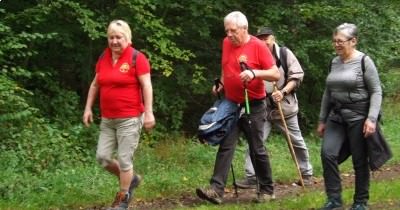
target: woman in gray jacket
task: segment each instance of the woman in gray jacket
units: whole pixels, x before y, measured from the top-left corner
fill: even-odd
[[[353,166],[355,173],[355,193],[353,197],[354,202],[351,208],[359,210],[367,209],[367,204],[369,197],[369,178],[368,152],[366,138],[375,133],[377,120],[381,105],[382,97],[382,92],[378,73],[373,61],[363,53],[356,49],[357,41],[357,28],[355,24],[343,23],[336,28],[333,34],[332,44],[338,56],[333,59],[331,64],[331,68],[326,80],[326,86],[321,103],[321,107],[317,132],[323,139],[321,151],[321,156],[327,201],[322,209],[326,210],[333,209],[343,209],[343,204],[341,194],[342,190],[338,159],[342,146],[348,143],[352,157]],[[365,73],[363,70],[362,65],[364,65]]]

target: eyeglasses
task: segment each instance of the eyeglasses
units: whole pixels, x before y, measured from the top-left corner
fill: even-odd
[[[344,43],[353,39],[354,38],[350,38],[346,40],[332,40],[332,44],[335,45],[335,44],[339,45],[343,45]]]

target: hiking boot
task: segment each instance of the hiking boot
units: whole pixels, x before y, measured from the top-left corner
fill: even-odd
[[[247,177],[241,180],[236,181],[236,185],[238,188],[245,189],[256,189],[257,185],[257,181],[255,177]]]
[[[337,200],[338,199],[328,199],[328,200],[320,210],[343,210],[342,202]]]
[[[119,192],[117,192],[116,196],[111,206],[112,207],[107,209],[109,210],[127,210],[129,206],[129,202],[130,196],[129,192],[125,192],[121,191]]]
[[[212,187],[208,187],[208,188],[201,189],[203,188],[198,188],[196,189],[196,193],[198,197],[204,200],[206,200],[212,203],[217,204],[221,204],[222,202],[222,196],[215,191]]]
[[[262,203],[271,201],[276,199],[275,194],[259,193],[261,194],[258,194],[256,199],[255,200],[256,203]]]
[[[304,175],[306,176],[302,176],[304,186],[310,186],[314,184],[313,176],[309,175]],[[299,180],[297,181],[293,184],[300,186],[302,186],[301,181],[302,180]]]
[[[129,201],[130,202],[133,198],[134,193],[134,189],[137,188],[141,181],[141,176],[136,174],[132,177],[132,178],[129,188],[128,192],[130,196]]]
[[[367,204],[365,203],[353,203],[352,207],[348,210],[368,210]]]

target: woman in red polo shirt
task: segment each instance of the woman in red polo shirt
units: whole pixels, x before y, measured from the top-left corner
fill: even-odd
[[[97,94],[100,93],[100,105],[101,117],[100,132],[96,155],[98,162],[108,171],[118,177],[120,188],[112,205],[113,208],[123,209],[127,209],[133,196],[133,191],[140,183],[141,177],[133,172],[133,154],[138,145],[142,125],[147,130],[153,129],[155,122],[152,106],[153,100],[153,94],[150,73],[150,65],[145,55],[137,51],[132,47],[130,26],[124,21],[120,20],[114,20],[109,24],[107,32],[108,46],[100,57],[96,65],[96,74],[89,88],[83,119],[84,125],[89,126],[93,119],[92,107],[96,99]],[[114,159],[113,152],[117,148],[117,159]]]

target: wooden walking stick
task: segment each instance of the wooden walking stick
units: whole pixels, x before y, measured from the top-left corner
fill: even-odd
[[[289,133],[285,119],[282,109],[281,105],[281,101],[280,100],[277,104],[282,122],[283,125],[285,129],[286,138],[287,142],[292,158],[295,163],[299,177],[300,177],[300,182],[304,190],[304,182],[302,176],[297,159],[295,154]],[[274,84],[274,91],[278,91],[278,89],[275,81]]]

